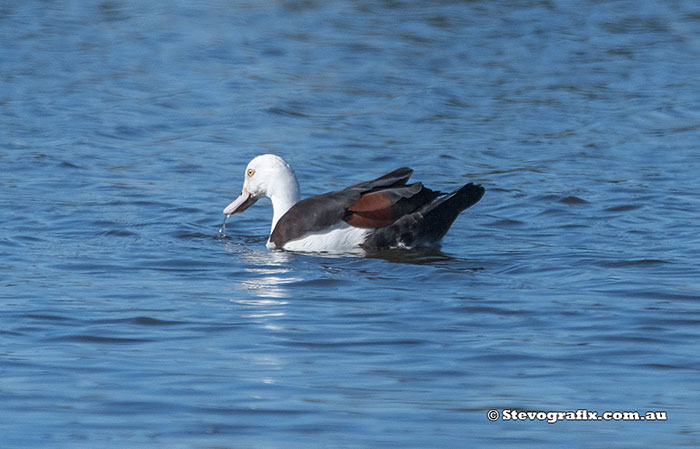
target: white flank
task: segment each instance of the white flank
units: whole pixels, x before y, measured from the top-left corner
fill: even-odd
[[[354,253],[363,252],[360,246],[365,240],[371,229],[353,227],[344,222],[338,224],[321,232],[311,233],[300,239],[287,242],[282,248],[289,251],[310,252],[345,253]],[[273,249],[275,245],[268,241],[267,247]]]

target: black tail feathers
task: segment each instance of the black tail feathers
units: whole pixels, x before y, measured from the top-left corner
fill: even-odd
[[[470,183],[446,195],[427,205],[421,212],[424,218],[422,224],[420,233],[423,239],[427,242],[437,242],[444,236],[454,221],[461,212],[474,205],[483,197],[485,190],[482,186]]]
[[[413,248],[423,246],[431,246],[437,244],[447,232],[454,221],[461,212],[475,204],[481,199],[486,191],[482,186],[470,183],[448,194],[435,199],[414,212],[404,216],[389,226],[379,228],[369,236],[363,246],[371,250],[383,248]]]

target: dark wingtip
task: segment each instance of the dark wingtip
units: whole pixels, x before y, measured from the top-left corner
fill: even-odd
[[[482,198],[485,193],[485,188],[479,184],[468,183],[445,197],[445,199],[451,198],[455,198],[460,211],[462,211],[474,205]]]
[[[357,188],[361,188],[367,191],[381,187],[386,188],[405,185],[413,172],[412,168],[402,167],[385,174],[380,177],[373,180],[356,184],[347,189]]]
[[[407,179],[413,174],[414,170],[408,167],[401,167],[397,169],[384,175],[380,178],[378,179],[387,178],[392,178],[394,177],[399,178],[403,178],[405,177]]]

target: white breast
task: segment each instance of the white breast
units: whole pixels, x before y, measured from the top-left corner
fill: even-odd
[[[340,223],[326,230],[314,233],[310,233],[302,238],[287,242],[282,248],[290,251],[313,252],[348,253],[363,252],[360,246],[365,240],[371,229],[353,227],[344,222]],[[268,240],[267,247],[273,249],[276,247]]]

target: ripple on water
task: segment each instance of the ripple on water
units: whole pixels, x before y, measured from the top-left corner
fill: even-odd
[[[155,340],[148,339],[124,337],[110,337],[98,335],[93,335],[77,334],[75,335],[69,335],[53,337],[45,339],[46,342],[68,342],[75,343],[98,344],[102,344],[107,346],[115,344],[119,345],[128,344],[136,344],[153,342]]]
[[[649,266],[653,266],[663,264],[668,264],[669,262],[664,260],[656,259],[638,259],[636,260],[627,260],[613,261],[599,262],[600,266],[613,268],[638,267],[643,268]]]

